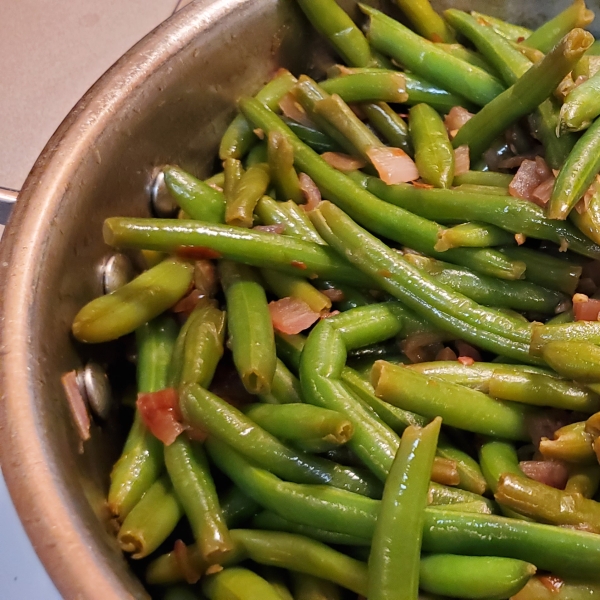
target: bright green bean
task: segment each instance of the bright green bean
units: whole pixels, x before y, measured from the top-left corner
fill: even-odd
[[[514,243],[514,237],[509,233],[493,225],[480,223],[468,222],[441,231],[438,235],[438,241],[436,245],[436,249],[442,251],[453,248],[460,247],[485,247],[503,245]]]
[[[116,339],[134,331],[172,306],[189,290],[193,274],[193,264],[174,258],[168,258],[113,292],[90,301],[78,312],[73,321],[72,332],[79,341],[90,343],[98,343]]]
[[[234,598],[237,600],[255,600],[260,597],[263,600],[282,600],[276,589],[269,584],[266,580],[260,577],[250,570],[241,568],[227,568],[214,575],[210,575],[203,580],[202,588],[209,600],[230,600]]]
[[[277,359],[275,371],[269,394],[258,394],[261,402],[272,404],[278,404],[297,403],[302,402],[302,395],[300,383],[296,377],[286,366],[280,359]]]
[[[446,24],[444,20],[432,7],[429,0],[395,0],[395,2],[402,10],[406,15],[412,25],[419,34],[433,42],[440,42],[453,43],[455,40],[454,35],[450,27]]]
[[[567,96],[560,112],[561,129],[568,131],[580,131],[589,127],[592,123],[600,114],[600,105],[598,102],[598,93],[600,93],[600,73],[597,73],[573,89]]]
[[[600,382],[600,348],[591,342],[579,341],[551,341],[542,347],[541,351],[545,361],[556,371],[565,377],[584,383],[596,383]]]
[[[300,186],[297,174],[293,166],[294,162],[293,153],[293,149],[286,138],[276,132],[272,132],[268,137],[268,162],[270,169],[271,178],[276,188],[278,198],[284,201],[291,200],[298,204],[304,204],[304,198]]]
[[[586,422],[577,422],[572,424],[562,427],[554,432],[553,439],[541,438],[539,449],[544,458],[551,460],[559,460],[575,464],[584,465],[590,465],[597,464],[597,460],[594,451],[594,436],[586,430]]]
[[[479,20],[484,22],[496,32],[506,38],[516,42],[522,41],[531,35],[532,30],[521,26],[510,23],[492,16],[475,11],[471,11],[471,15]]]
[[[325,80],[319,84],[322,90],[330,94],[338,94],[346,103],[363,102],[381,102],[404,103],[409,99],[406,90],[406,81],[403,73],[397,71],[379,70],[351,73]]]
[[[261,163],[249,167],[242,175],[231,196],[225,195],[226,201],[225,222],[230,225],[249,228],[253,226],[253,213],[256,205],[260,199],[266,192],[270,182],[270,170],[267,164]]]

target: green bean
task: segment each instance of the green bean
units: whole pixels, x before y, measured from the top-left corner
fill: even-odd
[[[188,586],[175,586],[177,587],[172,587],[166,590],[165,594],[161,596],[162,600],[205,600],[204,596],[199,597],[197,591],[192,589]]]
[[[207,562],[218,564],[232,548],[232,542],[218,499],[206,456],[200,444],[192,442],[185,437],[180,435],[173,443],[165,447],[164,455],[166,468],[178,498],[184,509],[201,554]]]
[[[460,480],[456,487],[477,494],[482,495],[487,491],[488,487],[487,483],[477,462],[470,456],[461,450],[454,447],[443,435],[439,437],[437,449],[437,456],[455,461]]]
[[[360,29],[356,26],[348,15],[336,4],[335,0],[296,0],[315,29],[327,38],[345,62],[353,66],[365,67],[377,64],[378,60],[372,53],[368,42]]]
[[[223,223],[225,216],[225,200],[223,194],[204,182],[197,179],[176,166],[165,166],[163,170],[166,187],[181,208],[190,218],[215,223]]]
[[[410,109],[410,122],[409,120],[411,138],[415,149],[415,161],[421,177],[424,181],[437,187],[444,188],[450,187],[454,178],[455,157],[453,149],[443,122],[437,112],[427,104],[418,104]]]
[[[569,477],[565,489],[566,493],[579,494],[586,498],[593,498],[596,494],[600,485],[600,468],[597,464],[590,466],[572,466],[569,471]]]
[[[330,299],[318,290],[305,279],[299,277],[288,275],[269,269],[264,269],[260,271],[268,289],[269,289],[279,298],[291,297],[299,299],[305,302],[310,308],[314,312],[320,313],[331,308],[332,303]]]
[[[532,327],[531,345],[530,350],[531,354],[535,356],[542,356],[544,349],[551,342],[571,342],[596,344],[600,342],[600,323],[592,321],[576,321],[570,323],[545,325],[534,323]],[[585,369],[585,361],[582,365],[572,364],[570,366],[566,359],[559,359],[558,357],[553,360],[560,360],[564,363],[563,368],[570,369]],[[556,346],[555,349],[562,353],[564,349],[560,346]],[[550,357],[553,351],[552,347],[547,352]],[[587,361],[587,356],[581,360]]]
[[[442,113],[448,112],[455,106],[461,106],[472,109],[473,105],[461,95],[447,91],[444,87],[438,85],[430,82],[414,73],[404,73],[406,86],[406,91],[408,95],[407,105],[413,105],[421,103],[425,103]]]
[[[384,402],[375,396],[374,390],[370,383],[364,379],[352,368],[346,366],[342,369],[341,378],[342,382],[345,388],[349,390],[359,402],[374,411],[381,421],[382,421],[396,433],[401,434],[410,425],[424,426],[427,422],[425,418],[412,412],[403,410]]]
[[[294,585],[294,600],[341,600],[341,595],[338,586],[331,582],[324,579],[315,577],[311,575],[296,573],[292,572],[292,577]]]
[[[116,339],[134,331],[172,306],[189,290],[193,274],[193,264],[170,257],[137,277],[115,291],[90,301],[78,312],[73,321],[72,332],[77,340],[88,343],[98,343]]]
[[[167,476],[163,476],[153,483],[141,499],[126,516],[120,528],[118,535],[118,541],[121,548],[124,552],[132,553],[132,558],[137,559],[146,557],[159,547],[172,532],[183,515],[183,510],[170,482]]]
[[[333,532],[307,525],[300,524],[284,518],[271,511],[263,511],[256,516],[252,522],[252,526],[258,529],[274,531],[283,531],[305,536],[330,545],[355,546],[370,546],[370,540],[352,535]]]
[[[286,138],[277,132],[272,132],[268,137],[268,162],[270,169],[271,178],[276,188],[278,198],[285,201],[291,200],[298,204],[304,204],[304,198],[300,186],[297,174],[293,166],[294,162],[293,149]]]
[[[181,410],[187,422],[206,430],[213,436],[229,443],[256,462],[292,481],[324,484],[349,489],[360,494],[377,495],[380,491],[379,485],[371,478],[348,467],[343,467],[325,459],[299,452],[280,442],[237,409],[208,391],[193,385],[183,389],[180,398]]]
[[[593,445],[594,439],[592,435],[586,431],[585,422],[578,422],[560,428],[554,432],[554,439],[541,438],[539,449],[544,458],[551,460],[560,460],[575,464],[588,465],[592,465],[597,463]]]
[[[600,243],[600,187],[597,183],[593,183],[590,189],[592,193],[586,210],[580,213],[578,210],[572,210],[568,216],[581,232],[596,243]]]
[[[235,486],[231,486],[220,500],[221,508],[227,526],[231,528],[240,526],[250,519],[256,516],[260,508],[255,502]]]
[[[346,360],[346,347],[341,333],[326,320],[322,320],[313,330],[309,336],[303,351],[300,363],[300,379],[305,401],[326,408],[339,411],[347,416],[354,428],[354,434],[348,443],[349,447],[378,478],[385,481],[394,456],[399,445],[399,440],[395,433],[385,425],[359,402],[353,396],[339,379]]]
[[[231,344],[234,362],[246,389],[250,394],[269,393],[276,368],[276,354],[273,329],[264,289],[250,268],[228,261],[220,261],[219,270],[227,304],[229,338]]]
[[[573,580],[566,580],[551,576],[540,575],[542,576],[531,578],[525,587],[519,593],[514,596],[512,600],[585,600],[597,596],[600,592],[600,585],[596,583],[586,583]]]
[[[337,293],[341,298],[332,297],[332,301],[340,311],[345,311],[374,303],[375,299],[371,296],[353,287],[347,285],[326,281],[316,281],[315,285],[327,295],[328,291]]]
[[[295,159],[297,168],[307,173],[320,188],[324,197],[328,198],[380,235],[394,240],[414,249],[435,256],[441,256],[433,250],[439,229],[437,224],[419,218],[407,211],[389,206],[361,188],[343,174],[331,167],[317,155],[297,140],[276,115],[263,108],[251,99],[240,100],[240,107],[250,120],[265,131],[278,130],[287,135],[294,147]],[[445,252],[444,257],[449,261],[458,262],[476,270],[503,278],[512,279],[521,278],[523,265],[498,261],[499,253],[488,249],[457,249]]]
[[[244,172],[244,168],[242,163],[240,160],[229,157],[223,161],[224,173],[224,178],[223,191],[226,204],[232,201],[237,187]]]
[[[483,502],[487,508],[486,513],[491,514],[494,510],[494,503],[490,500],[472,492],[431,482],[429,487],[428,496],[428,505],[442,507],[445,509],[451,505],[454,505],[456,510],[460,511],[463,505]]]
[[[547,209],[548,217],[554,219],[565,219],[577,202],[581,199],[600,170],[600,160],[598,156],[600,152],[600,120],[596,120],[584,133],[575,146],[557,177]]]
[[[600,91],[600,72],[592,76],[569,92],[560,111],[561,129],[568,131],[580,131],[589,127],[592,123],[600,114],[600,105],[597,100],[597,95]]]
[[[258,570],[258,574],[266,580],[276,591],[280,597],[280,600],[295,600],[288,587],[287,579],[287,573],[282,569],[276,567],[266,566],[261,566]]]
[[[425,524],[423,532],[423,550],[427,552],[488,556],[494,555],[523,560],[535,564],[538,568],[575,577],[598,579],[597,566],[600,554],[600,537],[589,533],[477,513],[462,513],[429,507],[425,511]],[[329,487],[292,484],[283,482],[269,473],[251,465],[243,457],[220,442],[209,439],[207,444],[211,457],[218,467],[264,506],[286,518],[308,525],[367,538],[373,533],[379,501]]]
[[[593,41],[592,35],[580,29],[576,29],[566,35],[556,47],[540,62],[534,65],[517,80],[513,86],[492,100],[460,129],[453,141],[454,146],[469,145],[472,159],[478,158],[491,146],[493,142],[509,125],[531,112],[549,97],[557,85],[571,70]]]
[[[478,194],[493,195],[508,196],[509,192],[507,188],[501,187],[495,187],[482,185],[464,184],[457,186],[453,186],[452,190],[459,192],[475,193]],[[509,243],[513,242],[515,240],[511,237]]]
[[[238,114],[231,123],[221,139],[219,151],[219,156],[222,161],[228,158],[241,159],[248,151],[254,143],[256,139],[251,126],[246,119],[242,115]],[[272,110],[276,109],[280,101],[291,89],[296,81],[295,77],[288,71],[284,69],[280,69],[274,78],[263,87],[256,95],[256,99],[267,106]]]
[[[467,63],[449,54],[434,44],[425,40],[396,21],[371,7],[361,4],[360,7],[370,18],[367,36],[370,43],[375,49],[391,57],[409,70],[438,84],[450,91],[461,95],[478,105],[484,105],[502,92],[503,88],[500,82],[485,71]]]
[[[203,581],[202,587],[203,591],[210,600],[229,600],[233,598],[237,600],[254,600],[259,597],[262,600],[282,600],[276,589],[269,584],[266,580],[260,577],[250,570],[241,568],[228,568],[216,574],[206,577]]]
[[[108,496],[108,505],[112,513],[122,520],[134,507],[158,477],[163,467],[162,443],[150,433],[144,424],[140,415],[136,410],[133,424],[129,432],[122,454],[114,466],[110,476],[111,481]],[[136,332],[138,358],[137,363],[137,388],[140,393],[155,392],[166,387],[168,370],[173,348],[177,334],[177,326],[171,317],[160,317],[140,327]]]
[[[352,177],[356,180],[360,177],[366,189],[380,199],[426,218],[435,218],[443,222],[451,222],[478,221],[495,225],[514,234],[521,233],[536,239],[545,239],[560,244],[566,241],[570,250],[591,258],[600,257],[600,246],[593,243],[568,223],[562,223],[546,218],[542,209],[531,202],[517,198],[456,192],[452,190],[424,189],[405,184],[387,185],[377,178],[373,177],[363,178],[359,175]]]
[[[477,433],[516,440],[529,440],[524,419],[530,411],[519,404],[499,402],[478,391],[424,375],[414,370],[382,361],[376,361],[372,373],[372,381],[377,396],[406,410],[414,410],[427,417],[443,416],[445,424]]]
[[[444,510],[449,511],[453,511],[467,513],[494,514],[490,507],[488,503],[482,498],[481,500],[470,502],[451,504],[444,505]]]
[[[551,341],[542,347],[541,351],[545,361],[557,372],[567,378],[576,380],[583,383],[596,383],[600,382],[600,348],[591,342],[579,341]]]
[[[432,466],[442,419],[437,418],[424,428],[409,427],[404,431],[399,449],[395,458],[385,485],[375,528],[369,560],[369,577],[368,596],[370,600],[405,599],[418,599],[420,555],[429,476]],[[397,540],[404,540],[404,544],[398,545]]]
[[[468,171],[468,172],[456,175],[453,182],[455,186],[466,185],[475,185],[495,187],[508,188],[513,179],[513,175],[489,171],[485,172],[477,171]]]
[[[315,406],[304,404],[295,404],[272,405],[264,404],[251,406],[244,413],[261,427],[276,437],[309,452],[322,453],[334,447],[347,443],[353,434],[353,427],[351,422],[340,413]]]
[[[494,371],[488,383],[488,392],[492,397],[500,399],[540,406],[548,406],[559,409],[572,410],[589,414],[600,410],[600,396],[582,386],[570,381],[566,381],[542,374],[515,372],[515,369],[497,367]]]
[[[526,38],[524,44],[537,49],[545,53],[549,53],[560,40],[574,28],[584,28],[592,22],[594,18],[594,13],[586,8],[584,0],[575,0],[572,5],[551,20],[547,21]]]
[[[286,366],[290,368],[293,372],[297,374],[299,370],[301,354],[306,342],[306,337],[301,334],[284,334],[280,332],[276,332],[276,345],[277,353]]]
[[[526,264],[527,279],[537,284],[550,289],[561,291],[569,295],[575,294],[582,272],[582,267],[570,261],[523,246],[518,247],[508,246],[501,248],[502,252],[514,260],[519,260]]]
[[[404,103],[409,99],[406,90],[406,81],[403,73],[390,70],[376,70],[352,73],[322,81],[319,85],[327,94],[338,94],[346,103],[363,102],[381,102]]]
[[[529,354],[530,329],[523,322],[490,309],[486,309],[444,286],[414,268],[399,255],[356,225],[338,209],[327,202],[322,202],[318,209],[312,212],[313,221],[328,243],[345,254],[378,281],[382,288],[402,299],[407,306],[427,316],[432,323],[479,346],[519,358],[526,362],[531,362],[533,358]]]
[[[532,34],[532,30],[528,29],[524,27],[507,22],[492,16],[474,11],[470,11],[472,16],[483,22],[497,33],[510,40],[517,42],[522,41]]]
[[[264,141],[258,143],[254,145],[247,155],[245,161],[245,166],[247,169],[253,166],[258,165],[262,163],[268,163],[268,149],[267,145]]]
[[[443,554],[425,556],[421,561],[419,574],[422,587],[433,593],[451,597],[464,599],[479,598],[502,600],[520,591],[535,573],[537,569],[533,564],[509,558],[460,556]]]
[[[283,115],[282,120],[296,136],[312,149],[320,154],[329,151],[340,151],[339,146],[325,134],[315,127],[302,123],[297,122],[284,116]]]
[[[177,380],[177,387],[192,383],[196,383],[204,387],[208,387],[213,376],[218,363],[223,354],[223,349],[225,330],[225,313],[210,304],[203,307],[199,305],[194,311],[194,319],[186,331],[181,368],[176,370],[181,374]],[[175,351],[172,358],[175,359]]]
[[[263,224],[268,225],[284,225],[283,234],[289,236],[295,237],[302,240],[318,244],[325,245],[325,243],[313,227],[305,212],[292,201],[283,202],[277,202],[268,196],[263,196],[259,201],[256,207],[255,212]]]
[[[409,136],[408,125],[388,104],[381,102],[376,103],[364,103],[360,105],[361,110],[363,111],[370,124],[391,146],[401,148],[411,156],[413,152]]]
[[[600,530],[600,504],[579,494],[571,494],[525,477],[512,474],[505,474],[501,476],[495,497],[498,502],[512,509],[535,519],[556,525],[564,525],[575,526],[597,534]]]
[[[467,48],[458,43],[452,44],[436,43],[437,46],[442,48],[448,53],[470,64],[480,68],[492,75],[496,76],[497,74],[495,71],[485,59],[475,51]]]
[[[441,251],[453,248],[460,247],[485,247],[503,245],[514,243],[514,237],[509,233],[493,225],[481,223],[467,222],[441,231],[438,235],[438,241],[435,248]]]
[[[429,0],[419,0],[415,1],[407,0],[395,0],[395,2],[401,9],[407,17],[412,25],[419,34],[433,42],[440,42],[453,43],[455,40],[453,33],[444,20],[432,7]]]
[[[547,325],[557,324],[572,323],[574,320],[574,313],[572,308],[563,312],[559,313],[555,316],[547,321],[546,322]]]
[[[263,163],[249,167],[241,177],[230,198],[225,194],[226,200],[225,222],[230,225],[251,228],[253,223],[253,215],[254,209],[258,201],[265,193],[270,182],[270,171],[268,165]]]
[[[277,359],[274,377],[271,386],[271,391],[267,394],[258,394],[261,402],[272,404],[280,404],[297,403],[302,402],[302,396],[300,382],[293,373],[291,373],[284,363],[279,359]]]
[[[548,290],[528,281],[506,281],[474,273],[464,268],[416,254],[405,254],[404,257],[407,262],[423,270],[439,282],[448,286],[457,292],[463,294],[469,298],[484,305],[525,311],[530,310],[547,314],[553,314],[560,303],[567,299],[564,295],[556,291]]]
[[[287,236],[275,236],[269,233],[222,225],[215,225],[192,221],[164,219],[137,219],[113,217],[106,220],[104,226],[105,241],[110,245],[122,247],[158,249],[168,251],[179,251],[185,253],[189,249],[191,254],[224,258],[253,266],[271,268],[295,275],[303,274],[308,278],[314,275],[368,288],[373,287],[373,283],[339,258],[334,250]]]

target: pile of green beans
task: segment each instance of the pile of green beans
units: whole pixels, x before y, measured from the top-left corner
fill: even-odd
[[[592,35],[584,30],[594,16],[580,0],[534,31],[491,16],[452,9],[438,15],[427,0],[395,0],[403,22],[364,4],[358,24],[333,0],[296,0],[308,19],[344,63],[331,66],[322,80],[280,69],[254,97],[244,97],[218,148],[222,169],[202,179],[174,165],[162,166],[165,189],[180,209],[176,218],[107,218],[103,230],[106,245],[137,255],[140,274],[114,291],[90,300],[75,317],[71,333],[80,343],[103,343],[134,335],[137,403],[123,403],[118,414],[129,433],[111,475],[106,504],[118,527],[117,544],[134,561],[141,559],[151,597],[171,599],[250,600],[414,600],[423,599],[572,600],[600,594],[600,278],[594,265],[600,254],[600,101]],[[547,205],[519,196],[527,165],[543,174]]]

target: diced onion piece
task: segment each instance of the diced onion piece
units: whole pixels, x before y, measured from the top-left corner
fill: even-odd
[[[531,199],[534,203],[543,208],[547,204],[551,197],[555,182],[554,176],[551,176],[539,185],[533,190]]]
[[[568,477],[568,470],[564,463],[557,461],[550,460],[546,461],[523,461],[518,464],[525,475],[536,481],[558,489],[564,489],[566,485]]]
[[[442,349],[441,338],[438,334],[434,333],[421,332],[410,335],[400,343],[400,349],[412,363],[416,363],[433,361],[437,355]]]
[[[167,388],[159,391],[146,393],[139,393],[136,404],[137,408],[144,423],[153,435],[160,440],[166,445],[170,445],[186,428],[182,423],[182,418],[179,407],[179,401],[177,391],[172,388]]]
[[[340,314],[340,310],[335,310],[331,311],[325,311],[321,313],[319,318],[322,320],[322,319],[326,319],[337,315]]]
[[[258,225],[251,228],[254,230],[280,235],[285,231],[285,225],[281,223],[270,225]]]
[[[480,352],[476,348],[469,344],[461,340],[455,340],[455,346],[457,350],[459,358],[462,357],[469,357],[478,362],[482,360]]]
[[[468,145],[462,145],[454,150],[455,156],[455,176],[461,175],[468,172],[470,168],[470,153]]]
[[[440,351],[439,351],[435,357],[435,361],[457,361],[457,355],[450,347],[446,346]]]
[[[530,414],[525,419],[527,430],[537,451],[542,438],[553,439],[556,431],[562,427],[572,422],[569,413],[566,411],[555,409],[548,409],[540,413]]]
[[[514,235],[515,240],[519,246],[524,244],[526,240],[526,236],[524,234],[520,233]]]
[[[351,172],[363,168],[366,164],[364,160],[354,157],[350,155],[338,152],[324,152],[321,156],[330,166],[342,172]]]
[[[335,288],[330,288],[332,289],[322,290],[322,293],[326,296],[333,302],[340,302],[344,300],[345,296],[343,291]]]
[[[444,123],[451,137],[454,138],[462,126],[470,120],[474,115],[463,107],[459,106],[454,106],[446,116],[444,120]]]
[[[181,313],[188,316],[205,296],[200,290],[194,289],[188,295],[184,297],[175,304],[172,309],[174,313]]]
[[[553,178],[552,172],[544,160],[537,155],[534,160],[527,159],[523,160],[515,176],[509,186],[509,192],[511,196],[526,199],[539,204],[540,200],[536,198],[535,193],[537,190],[539,196],[543,198],[542,194],[547,192],[546,188],[537,189],[548,180]]]
[[[320,313],[312,311],[307,303],[298,298],[286,297],[269,303],[269,308],[273,325],[276,330],[286,334],[297,334],[305,330],[314,324],[320,318]]]
[[[173,554],[178,567],[185,581],[191,585],[192,585],[198,582],[202,575],[195,566],[189,554],[188,548],[184,542],[180,539],[177,539],[174,544]]]
[[[475,361],[472,357],[466,356],[458,356],[457,360],[463,365],[466,366],[472,366],[475,362]]]
[[[79,435],[82,441],[86,441],[90,439],[90,430],[91,422],[86,402],[81,393],[77,378],[77,372],[73,370],[62,375],[61,380],[67,399],[72,417],[77,429]]]
[[[301,207],[308,212],[315,209],[321,201],[321,194],[319,189],[312,179],[306,173],[300,173],[299,180],[300,188],[303,193],[307,203]]]
[[[291,93],[287,93],[279,102],[279,106],[284,116],[288,117],[290,119],[308,127],[314,128],[315,126],[306,113],[304,109]]]
[[[198,260],[194,266],[194,285],[196,289],[206,296],[213,296],[218,290],[218,282],[215,264],[209,260]]]
[[[544,575],[538,576],[539,581],[552,593],[558,593],[564,584],[563,580],[557,576],[548,574],[549,575]]]
[[[583,294],[575,294],[572,299],[573,303],[574,316],[576,321],[596,321],[600,320],[600,301],[589,297]]]
[[[401,148],[384,147],[372,147],[367,152],[368,157],[377,171],[380,177],[386,184],[391,185],[401,183],[406,183],[417,180],[420,176],[415,163]]]

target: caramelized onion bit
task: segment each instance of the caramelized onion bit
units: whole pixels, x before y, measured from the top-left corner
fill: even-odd
[[[543,207],[550,197],[554,183],[554,177],[552,172],[542,157],[536,156],[534,160],[524,159],[521,164],[517,172],[509,186],[509,192],[511,196],[529,200]]]
[[[534,480],[549,486],[559,489],[564,489],[568,479],[568,470],[566,466],[563,462],[551,460],[543,461],[531,460],[533,461],[521,461],[519,465],[524,474]]]
[[[273,325],[276,330],[286,334],[296,334],[301,332],[313,325],[320,318],[320,313],[312,311],[307,303],[298,298],[286,297],[269,303],[269,308]]]
[[[468,145],[462,145],[454,150],[455,156],[455,176],[461,175],[468,172],[470,168],[470,153]]]
[[[368,157],[377,171],[380,177],[386,184],[391,185],[401,183],[407,183],[419,179],[419,173],[415,163],[401,148],[384,147],[371,147],[367,152]]]
[[[285,230],[285,225],[281,223],[270,225],[258,225],[253,227],[252,229],[255,230],[278,235],[283,233]]]
[[[310,119],[301,105],[295,98],[292,93],[288,93],[279,101],[279,107],[284,115],[290,119],[308,127],[314,128],[315,124]]]
[[[600,300],[590,298],[584,294],[575,294],[572,299],[573,303],[574,316],[576,321],[596,321],[600,320]]]
[[[454,138],[462,126],[470,120],[474,115],[463,107],[459,106],[454,106],[446,116],[444,120],[444,123],[451,138]]]
[[[166,445],[172,444],[175,440],[186,428],[182,423],[183,419],[179,407],[179,400],[177,391],[173,388],[169,388],[158,391],[146,393],[139,393],[137,399],[136,406],[144,423],[153,435],[160,440]]]
[[[318,206],[321,201],[321,194],[319,189],[312,179],[306,173],[300,173],[299,180],[300,188],[306,200],[306,204],[301,207],[308,212],[313,210]]]
[[[321,156],[330,166],[342,172],[350,172],[358,170],[366,166],[366,162],[359,158],[354,157],[350,155],[338,152],[324,152]]]

